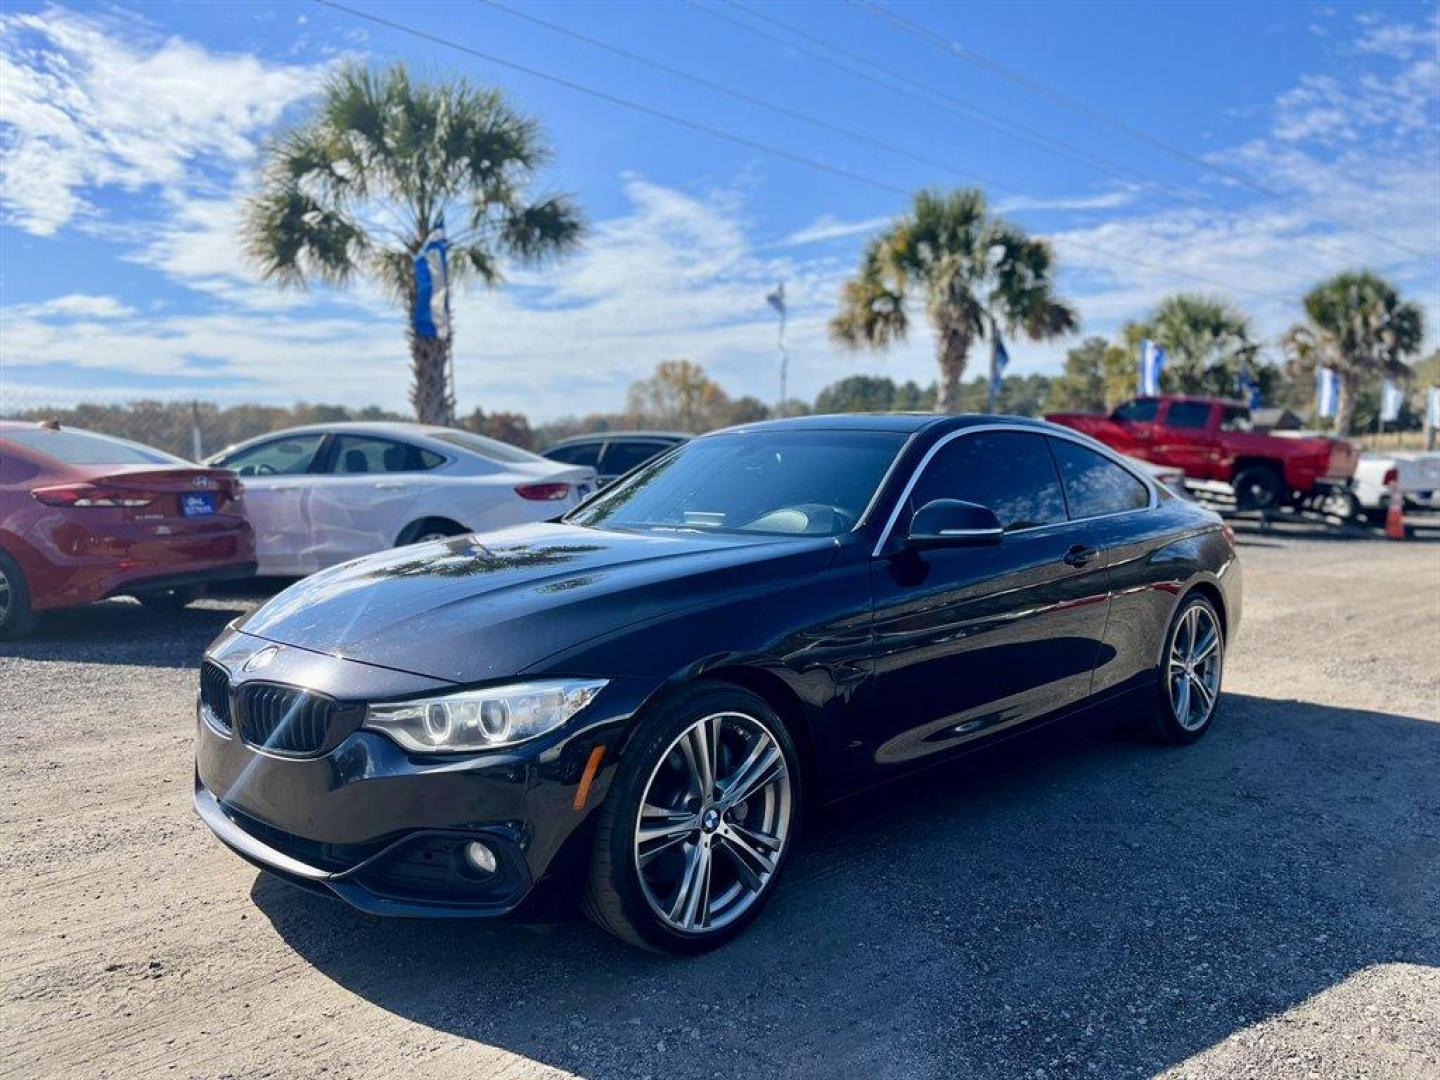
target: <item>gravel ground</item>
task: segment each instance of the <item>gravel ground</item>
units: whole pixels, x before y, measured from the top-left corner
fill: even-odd
[[[830,812],[795,855],[787,881],[752,932],[719,953],[683,962],[633,952],[578,921],[537,928],[375,920],[260,875],[211,839],[189,808],[194,667],[203,645],[251,599],[214,600],[165,622],[122,601],[50,617],[32,641],[0,647],[0,843],[3,999],[0,1076],[423,1077],[1014,1077],[1435,1077],[1440,1074],[1440,542],[1400,544],[1284,529],[1243,535],[1247,593],[1244,627],[1229,656],[1222,713],[1208,738],[1186,750],[1155,749],[1112,734],[1075,732],[930,775]]]

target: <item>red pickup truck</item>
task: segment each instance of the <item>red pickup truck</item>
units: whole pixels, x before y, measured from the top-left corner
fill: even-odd
[[[1108,415],[1065,413],[1049,414],[1046,419],[1084,432],[1120,452],[1155,463],[1183,469],[1189,485],[1203,492],[1232,492],[1238,510],[1263,510],[1285,505],[1305,505],[1349,517],[1358,512],[1350,488],[1358,454],[1346,440],[1323,435],[1281,432],[1266,433],[1253,430],[1249,408],[1242,403],[1215,398],[1165,395],[1133,398]]]

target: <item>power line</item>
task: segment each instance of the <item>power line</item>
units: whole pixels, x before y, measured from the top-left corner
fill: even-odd
[[[1133,139],[1146,143],[1205,170],[1219,175],[1263,195],[1278,199],[1295,194],[1272,189],[1235,170],[1225,167],[1154,135],[1100,109],[1069,97],[1049,85],[1018,72],[987,56],[966,47],[902,15],[865,0],[848,0],[859,10],[931,45],[962,62],[979,67],[1077,114],[1120,131]],[[1348,227],[1410,254],[1430,258],[1430,253],[1359,225],[1342,226],[1332,220],[1317,219],[1336,228]]]
[[[792,49],[853,76],[905,97],[959,116],[1043,151],[1074,161],[1133,183],[1149,183],[1187,199],[1205,196],[1134,168],[1097,155],[1083,148],[1008,119],[974,104],[950,92],[918,80],[900,71],[734,0],[719,0],[752,18],[778,28],[825,51],[821,52],[700,4],[697,0],[687,0],[695,9],[788,49]],[[879,76],[835,57],[843,57],[879,72]]]
[[[851,139],[862,144],[938,169],[998,188],[1003,186],[989,178],[909,150],[876,137],[779,104],[635,53],[618,46],[508,6],[496,0],[476,0],[491,8],[619,56],[632,62],[706,88],[717,93]]]
[[[869,177],[828,163],[760,142],[638,102],[469,47],[417,28],[348,6],[335,0],[313,0],[319,4],[370,22],[486,61],[608,102],[619,106],[764,153],[771,154],[820,171],[895,194],[904,196],[910,194],[905,188]]]
[[[821,49],[866,65],[893,80],[921,90],[925,94],[919,94],[832,56],[703,5],[696,0],[688,0],[697,10],[788,49],[793,49],[856,77],[911,99],[972,119],[977,110],[966,101],[938,88],[915,79],[809,32],[734,0],[719,0],[752,19],[762,21]],[[1235,212],[1226,207],[1211,193],[1177,186],[1151,174],[1131,169],[1131,175],[1161,187],[1189,202],[1202,202],[1219,210],[1233,226],[1237,220]],[[1065,153],[1016,135],[1020,139],[1047,151],[1114,173],[1121,167],[1100,158],[1086,160],[1085,156]],[[1328,258],[1334,253],[1318,238],[1301,236],[1293,239]],[[1007,121],[989,123],[982,120],[989,127],[1010,134]],[[939,102],[924,95],[945,99]],[[1388,243],[1386,238],[1369,233]],[[1322,222],[1338,228],[1333,222]]]
[[[592,87],[449,40],[419,28],[351,7],[336,0],[315,0],[316,3],[377,25],[537,78],[627,109],[823,172],[908,198],[913,194],[909,189],[740,135]],[[1065,240],[1074,248],[1138,267],[1186,278],[1220,289],[1244,293],[1264,299],[1281,299],[1293,303],[1294,297],[1281,297],[1209,278],[1187,271],[1150,262],[1075,240]]]

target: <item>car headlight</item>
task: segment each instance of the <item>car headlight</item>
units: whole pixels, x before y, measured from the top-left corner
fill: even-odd
[[[510,746],[554,730],[590,703],[606,684],[606,680],[561,680],[520,683],[400,702],[370,704],[362,727],[386,734],[407,750],[423,752],[456,752]]]

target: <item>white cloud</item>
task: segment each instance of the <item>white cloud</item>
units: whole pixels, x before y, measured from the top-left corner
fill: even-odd
[[[220,54],[175,37],[164,39],[136,26],[134,18],[110,21],[51,7],[38,14],[0,15],[0,149],[7,178],[0,198],[7,220],[36,235],[51,235],[78,218],[97,213],[89,198],[99,189],[112,187],[134,192],[149,188],[194,190],[208,168],[230,169],[255,157],[257,135],[273,125],[287,106],[313,90],[319,73],[317,68],[268,64],[249,54]]]
[[[848,222],[840,220],[830,214],[823,214],[810,224],[789,234],[777,246],[795,246],[842,238],[875,231],[889,224],[892,218],[883,216]]]
[[[1112,209],[1127,205],[1134,201],[1134,192],[1130,190],[1119,190],[1088,196],[1043,198],[1024,196],[1013,196],[1000,201],[995,208],[1000,212],[1005,213],[1029,210],[1061,210],[1066,211]]]
[[[113,320],[126,318],[135,314],[134,309],[110,295],[70,294],[42,302],[16,306],[9,311],[32,319],[90,320]]]

